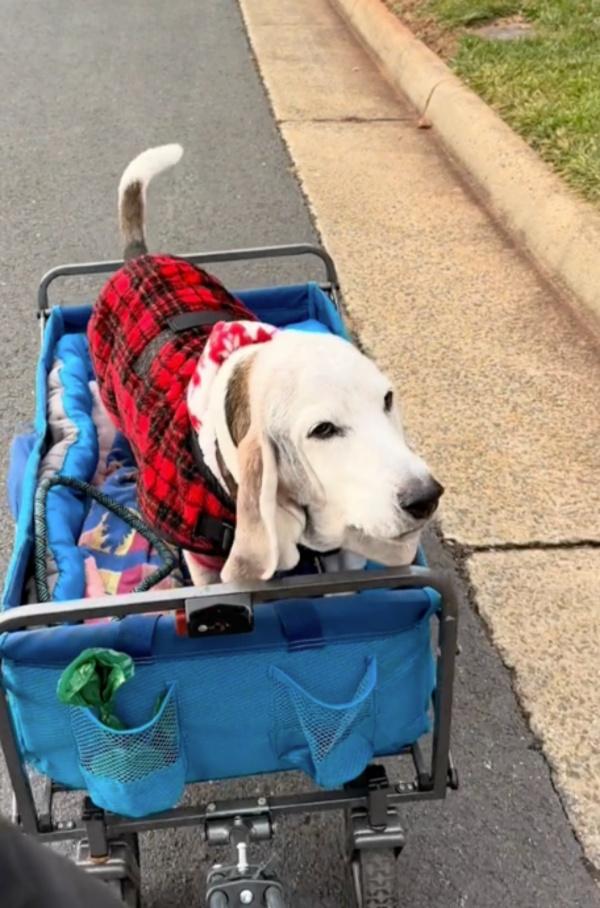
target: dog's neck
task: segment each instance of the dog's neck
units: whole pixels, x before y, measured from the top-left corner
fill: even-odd
[[[216,478],[226,490],[233,501],[237,501],[238,485],[231,472],[228,468],[223,457],[219,444],[218,439],[215,439],[215,446],[216,462],[219,470],[219,474]]]
[[[260,344],[270,341],[277,332],[275,327],[256,321],[219,321],[212,328],[187,389],[186,398],[192,429],[195,433],[204,463],[226,490],[227,486],[226,476],[222,474],[219,460],[239,485],[239,473],[237,452],[226,423],[225,403],[228,385],[233,369]]]
[[[225,402],[229,382],[235,368],[248,356],[254,352],[254,347],[250,345],[233,353],[220,367],[213,381],[208,405],[204,414],[202,426],[198,434],[198,441],[204,461],[224,490],[235,500],[239,481],[239,464],[237,448],[232,438],[227,421]]]

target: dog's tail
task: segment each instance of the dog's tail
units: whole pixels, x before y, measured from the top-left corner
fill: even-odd
[[[125,170],[119,183],[118,198],[119,223],[124,243],[124,259],[126,260],[147,253],[145,236],[145,205],[146,189],[152,178],[164,170],[173,166],[182,158],[183,148],[178,144],[170,144],[148,149],[131,161]]]

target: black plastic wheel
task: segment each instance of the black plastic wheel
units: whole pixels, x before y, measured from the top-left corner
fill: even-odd
[[[266,908],[285,908],[285,904],[283,896],[279,888],[272,886],[266,890],[265,897],[265,902]]]
[[[226,896],[221,892],[217,891],[212,894],[208,904],[208,908],[227,908],[228,900]]]
[[[141,908],[141,904],[139,891],[130,881],[119,879],[114,880],[110,880],[105,883],[113,895],[123,903],[128,908]]]
[[[131,847],[139,867],[140,861],[140,850],[139,837],[137,833],[129,833],[122,836],[123,840],[127,842]]]
[[[394,850],[390,849],[367,849],[359,850],[355,858],[355,881],[358,885],[361,897],[359,903],[359,908],[399,908],[397,860]]]

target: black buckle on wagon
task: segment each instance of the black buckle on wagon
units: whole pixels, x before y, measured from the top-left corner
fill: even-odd
[[[192,598],[185,600],[185,623],[188,636],[193,637],[238,634],[252,632],[254,625],[254,618],[251,595],[240,593]]]

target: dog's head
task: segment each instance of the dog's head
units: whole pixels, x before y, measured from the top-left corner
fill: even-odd
[[[278,333],[270,343],[238,352],[222,369],[211,403],[222,413],[218,435],[224,458],[238,484],[237,525],[234,546],[222,574],[224,581],[271,576],[276,570],[295,566],[298,541],[321,552],[342,546],[391,565],[412,561],[421,530],[435,511],[443,489],[405,440],[392,386],[375,364],[349,343],[337,337],[289,331]]]

